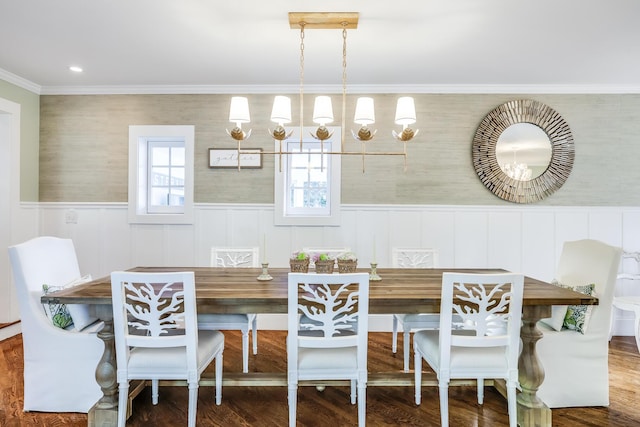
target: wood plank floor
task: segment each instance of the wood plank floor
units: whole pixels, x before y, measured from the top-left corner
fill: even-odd
[[[614,337],[610,345],[611,407],[553,409],[553,425],[559,427],[590,426],[629,426],[640,425],[640,406],[638,402],[640,387],[640,358],[633,337]],[[286,426],[288,418],[286,387],[224,387],[222,406],[215,406],[211,387],[200,387],[198,403],[198,426]],[[0,427],[47,426],[87,426],[87,414],[23,413],[22,408],[22,340],[20,335],[0,342]],[[367,391],[367,423],[371,426],[439,426],[439,409],[437,388],[424,388],[422,406],[415,406],[412,387],[369,387]],[[328,387],[321,393],[313,387],[300,387],[298,397],[298,426],[345,426],[357,424],[356,406],[349,405],[349,387]],[[451,387],[450,392],[450,426],[500,427],[508,425],[506,402],[493,388],[487,388],[483,407],[476,404],[474,387]],[[127,425],[163,427],[186,425],[187,389],[182,387],[162,387],[159,404],[154,407],[151,403],[150,392],[147,388],[134,400],[134,412]],[[259,331],[259,355],[250,357],[250,369],[255,372],[286,371],[285,331]],[[391,333],[370,333],[369,371],[402,370],[402,354],[391,354]],[[225,332],[224,371],[229,372],[241,372],[241,354],[240,335],[235,332]]]

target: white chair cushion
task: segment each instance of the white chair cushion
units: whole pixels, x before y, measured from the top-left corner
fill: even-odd
[[[174,378],[184,378],[187,370],[187,360],[185,356],[186,347],[160,348],[149,348],[135,347],[130,354],[129,364],[128,369],[130,378],[138,378],[142,379],[161,378],[169,379]],[[220,331],[202,330],[198,332],[198,367],[199,369],[210,362],[206,357],[216,352],[224,346],[224,336]]]
[[[224,324],[247,323],[249,320],[249,314],[198,314],[197,318],[198,320],[198,324]]]
[[[343,348],[331,348],[327,349],[317,348],[300,348],[298,355],[298,366],[300,370],[309,369],[332,369],[330,370],[347,369],[353,370],[357,369],[357,354],[356,347],[347,347]]]
[[[396,314],[396,316],[400,321],[404,323],[406,322],[410,323],[419,322],[423,323],[426,322],[433,322],[436,329],[439,325],[439,314],[435,313],[431,314]]]
[[[452,377],[471,378],[478,376],[478,370],[482,370],[488,375],[491,371],[504,372],[507,366],[506,351],[506,347],[490,347],[484,348],[472,347],[451,347],[450,366]],[[420,348],[426,360],[434,362],[433,368],[437,371],[440,365],[439,346],[439,330],[425,330],[414,333],[414,345]],[[466,369],[460,369],[461,365]],[[459,331],[465,333],[470,331]],[[459,333],[455,331],[454,335]],[[468,370],[469,374],[464,372]]]

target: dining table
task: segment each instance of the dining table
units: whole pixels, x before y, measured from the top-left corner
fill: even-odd
[[[147,272],[193,271],[195,275],[197,313],[249,313],[280,314],[287,313],[288,268],[268,268],[269,280],[265,280],[263,268],[183,267],[150,267],[134,267],[127,271]],[[544,379],[544,369],[535,353],[536,342],[544,336],[535,324],[542,318],[550,317],[552,305],[598,305],[597,298],[556,286],[525,275],[521,332],[522,348],[518,364],[520,389],[517,397],[518,423],[522,426],[551,426],[551,411],[536,394]],[[440,311],[442,272],[472,273],[505,273],[505,269],[469,268],[378,268],[376,280],[370,280],[369,314],[393,314],[436,313]],[[104,343],[104,353],[96,368],[96,379],[104,394],[89,412],[88,426],[116,426],[118,399],[110,275],[87,283],[43,296],[41,301],[70,304],[90,304],[97,317],[105,323],[98,336]],[[286,374],[264,372],[242,373],[225,373],[223,377],[223,386],[287,386]],[[415,386],[413,373],[398,372],[370,372],[367,386]],[[437,386],[438,382],[434,372],[424,372],[422,386]],[[451,382],[451,386],[471,384],[476,380],[456,380]],[[504,383],[497,380],[492,383],[500,393],[505,393]],[[214,385],[213,378],[202,377],[201,386]],[[357,269],[361,272],[371,272],[367,269]]]

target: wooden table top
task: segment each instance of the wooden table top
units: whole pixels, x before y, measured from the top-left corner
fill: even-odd
[[[287,300],[288,268],[279,268],[269,269],[269,273],[274,279],[269,281],[256,280],[263,270],[256,268],[177,267],[176,267],[139,267],[129,270],[144,272],[194,271],[196,284],[196,296],[199,313],[287,313]],[[414,269],[382,268],[377,270],[383,280],[370,282],[370,305],[369,310],[371,314],[415,313],[438,312],[440,304],[442,272],[472,273],[498,273],[506,271],[498,269]],[[598,303],[597,298],[585,295],[566,289],[560,288],[536,279],[525,277],[523,306],[575,305],[594,305]],[[110,277],[106,276],[88,283],[41,297],[43,302],[50,301],[68,303],[111,305]],[[357,269],[362,272],[368,272],[368,269]]]

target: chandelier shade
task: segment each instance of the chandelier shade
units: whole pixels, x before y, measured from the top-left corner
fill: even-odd
[[[250,123],[250,117],[248,100],[246,97],[234,96],[231,100],[230,112],[229,117],[229,121],[236,124],[239,128],[242,123]]]
[[[415,105],[413,97],[400,97],[397,102],[395,121],[396,124],[405,126],[416,123],[416,116]]]
[[[374,100],[370,97],[359,97],[357,100],[355,112],[354,121],[356,124],[365,125],[373,124],[375,120]]]
[[[271,121],[280,125],[287,124],[292,121],[291,110],[291,99],[286,96],[279,95],[275,96],[271,116]]]
[[[319,124],[323,126],[329,123],[332,123],[334,119],[331,98],[328,96],[317,96],[314,103],[313,122]]]

